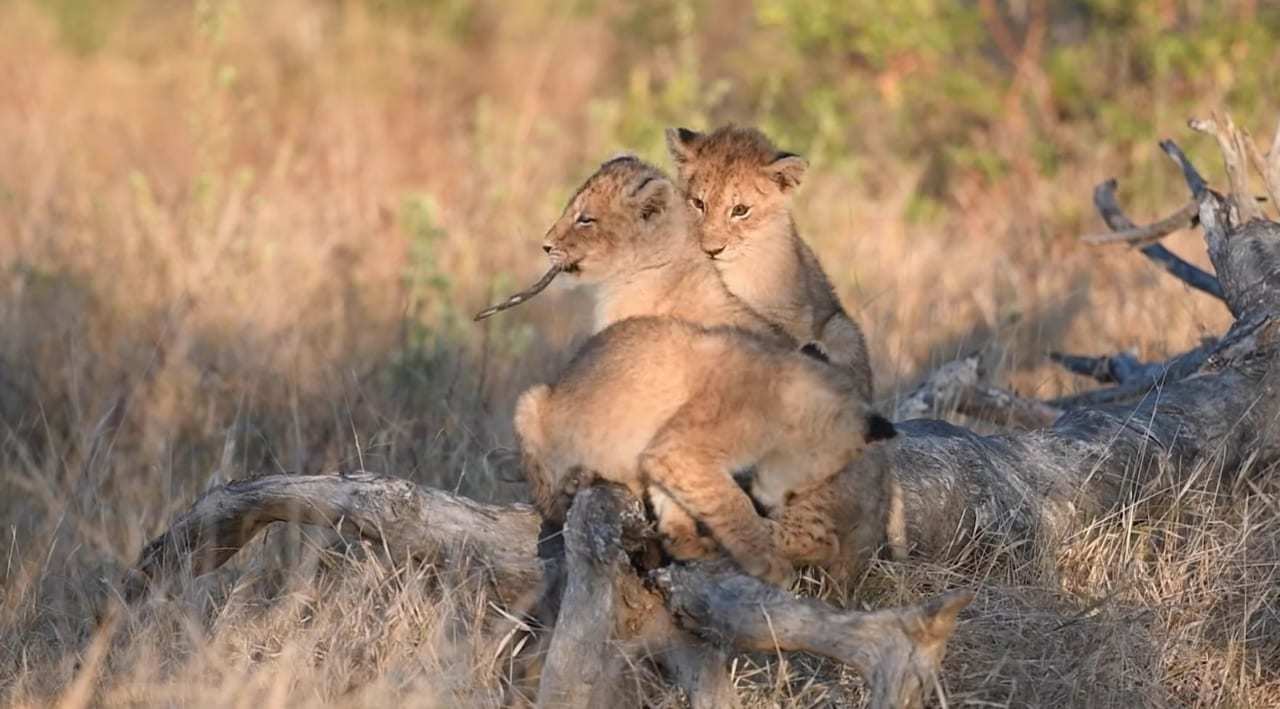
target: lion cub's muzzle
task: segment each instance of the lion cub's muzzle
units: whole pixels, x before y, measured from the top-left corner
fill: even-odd
[[[723,253],[728,245],[727,241],[714,242],[703,240],[700,245],[702,251],[709,257],[714,259]]]
[[[569,256],[564,251],[549,244],[544,244],[543,249],[547,253],[552,264],[558,266],[563,273],[572,274],[580,273],[580,268],[579,264],[582,259],[570,260]]]

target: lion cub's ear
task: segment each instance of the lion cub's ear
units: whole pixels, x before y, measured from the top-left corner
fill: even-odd
[[[664,211],[670,203],[673,197],[674,191],[673,185],[665,178],[650,175],[643,178],[630,194],[630,199],[639,209],[641,218],[647,221]]]
[[[766,175],[775,182],[784,193],[799,186],[808,166],[807,161],[802,157],[791,153],[781,152],[774,160],[763,168]]]
[[[672,158],[679,166],[691,161],[694,157],[694,151],[698,142],[703,138],[703,134],[686,128],[668,128],[665,133],[668,150]]]
[[[893,423],[886,418],[876,413],[870,413],[867,417],[867,427],[865,435],[866,442],[870,443],[878,441],[891,439],[897,436],[897,431]]]

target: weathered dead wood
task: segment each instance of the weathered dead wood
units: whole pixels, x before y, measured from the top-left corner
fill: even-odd
[[[1114,382],[1117,387],[1092,391],[1079,395],[1061,398],[1051,403],[1066,407],[1078,407],[1125,401],[1145,394],[1157,385],[1179,380],[1196,372],[1215,352],[1234,343],[1209,340],[1190,351],[1165,362],[1143,363],[1127,353],[1098,357],[1053,353],[1049,357],[1071,371],[1105,383]],[[1217,278],[1174,255],[1161,245],[1155,244],[1140,249],[1144,254],[1164,266],[1168,272],[1191,286],[1225,301],[1226,297]],[[1116,180],[1110,179],[1098,185],[1094,192],[1094,204],[1108,226],[1118,232],[1131,228],[1134,224],[1123,212],[1115,198]],[[1180,166],[1189,167],[1177,146],[1170,143],[1164,147]],[[1192,177],[1192,185],[1204,186],[1198,173]],[[1237,339],[1251,333],[1238,331]],[[1199,203],[1192,201],[1198,216]]]
[[[1280,121],[1278,119],[1271,146],[1265,156],[1259,154],[1255,145],[1250,139],[1249,144],[1256,169],[1262,173],[1268,194],[1274,210],[1280,210]]]
[[[337,475],[272,475],[237,481],[208,490],[172,523],[166,532],[143,548],[138,562],[124,579],[125,600],[134,601],[152,582],[190,563],[192,574],[203,574],[218,568],[267,526],[279,520],[334,528],[348,537],[375,540],[397,561],[409,558],[455,563],[467,554],[481,557],[494,574],[498,591],[536,587],[542,581],[543,567],[536,554],[541,517],[528,505],[494,506],[416,485],[409,481],[362,472]]]
[[[670,645],[665,652],[663,660],[671,669],[678,684],[685,689],[692,709],[732,709],[740,704],[734,690],[728,668],[730,650],[722,645],[700,642],[692,638],[681,638]]]
[[[1128,352],[1115,355],[1091,356],[1051,352],[1048,357],[1070,371],[1106,383],[1116,383],[1114,387],[1102,388],[1052,400],[1048,404],[1065,408],[1077,408],[1130,401],[1143,397],[1157,387],[1162,387],[1195,374],[1217,357],[1245,346],[1250,346],[1257,331],[1271,319],[1267,316],[1256,316],[1238,322],[1224,338],[1208,338],[1195,348],[1164,361],[1156,362],[1142,362]]]
[[[674,566],[660,570],[654,574],[676,616],[702,629],[713,643],[730,643],[740,649],[802,651],[835,659],[859,670],[868,681],[872,707],[917,707],[936,679],[936,670],[955,625],[957,614],[974,599],[971,591],[953,591],[905,612],[894,610],[867,613],[835,610],[813,599],[797,599],[778,588],[732,571],[718,574],[708,573],[706,564],[695,570]]]
[[[639,554],[647,539],[653,539],[652,528],[645,519],[643,505],[620,488],[602,485],[589,488],[575,496],[564,528],[566,585],[541,676],[538,698],[539,706],[571,707],[618,706],[621,668],[646,658],[657,659],[684,689],[695,707],[731,707],[736,701],[727,672],[727,647],[707,645],[678,627],[660,597],[637,576],[627,563],[629,555]]]
[[[609,670],[617,666],[613,659],[617,651],[613,643],[618,634],[608,631],[618,623],[627,624],[618,611],[618,591],[615,587],[623,573],[627,561],[624,543],[624,514],[632,519],[631,528],[644,528],[644,510],[635,500],[626,501],[606,486],[586,488],[574,498],[564,529],[566,583],[538,690],[538,706],[567,708],[605,706],[615,693],[615,678]]]
[[[1188,125],[1194,130],[1206,133],[1214,137],[1218,143],[1226,168],[1230,189],[1230,197],[1242,224],[1264,218],[1248,185],[1248,153],[1244,143],[1245,139],[1229,115],[1221,115],[1216,111],[1212,111],[1210,119],[1191,119]]]
[[[1080,238],[1085,243],[1093,245],[1127,244],[1133,246],[1148,244],[1157,241],[1170,234],[1180,230],[1192,227],[1198,212],[1198,203],[1191,201],[1169,216],[1147,225],[1139,226],[1130,222],[1128,226],[1118,228],[1111,224],[1112,232],[1086,235]]]
[[[563,267],[558,264],[553,264],[545,274],[536,282],[528,288],[510,296],[499,303],[488,307],[480,311],[473,317],[474,322],[483,320],[497,313],[514,307],[523,303],[537,295],[547,288],[550,284],[562,271]]]
[[[731,690],[721,662],[727,649],[756,650],[763,646],[757,629],[738,618],[755,607],[730,612],[721,590],[742,574],[727,563],[683,567],[664,588],[678,594],[682,608],[700,605],[726,610],[698,622],[687,616],[688,629],[721,639],[721,648],[691,647],[693,637],[678,628],[660,596],[645,585],[627,561],[627,554],[638,549],[649,531],[640,503],[612,486],[594,486],[577,494],[564,533],[564,560],[544,560],[537,556],[541,519],[528,505],[487,505],[396,478],[364,473],[349,475],[269,475],[215,487],[203,494],[166,532],[145,547],[135,568],[126,577],[126,599],[133,599],[189,562],[195,574],[218,568],[273,521],[286,521],[328,527],[388,550],[393,559],[415,559],[457,564],[469,559],[480,568],[491,569],[494,591],[520,607],[532,607],[557,563],[563,563],[567,578],[541,678],[539,704],[559,706],[609,706],[623,656],[663,660],[699,706],[722,706]],[[948,602],[866,613],[837,610],[819,602],[801,600],[744,577],[752,603],[768,598],[770,612],[819,622],[833,633],[824,639],[816,629],[790,623],[775,634],[779,649],[802,649],[839,660],[854,658],[878,697],[912,697],[912,689],[891,684],[937,673],[942,651],[937,633],[920,633],[920,627],[950,630],[960,597],[947,595]],[[842,634],[853,627],[866,647],[855,654]],[[916,644],[908,675],[899,671],[903,649]],[[856,622],[863,615],[874,616],[866,625]],[[735,637],[740,630],[752,631],[740,640]]]
[[[1276,369],[1275,315],[1280,312],[1280,225],[1262,219],[1240,224],[1227,201],[1209,189],[1200,175],[1176,146],[1167,140],[1162,147],[1178,162],[1199,209],[1199,217],[1225,302],[1237,320],[1223,337],[1170,360],[1158,372],[1147,367],[1119,386],[1047,402],[1065,411],[1047,429],[986,437],[940,421],[918,420],[899,423],[900,437],[890,444],[894,474],[903,495],[897,522],[912,553],[938,559],[977,542],[1000,548],[1026,548],[1027,541],[1050,545],[1144,493],[1146,484],[1167,475],[1192,475],[1205,468],[1229,474],[1248,460],[1257,465],[1275,461],[1280,453],[1280,432],[1274,422],[1280,417],[1280,390]]]
[[[1191,287],[1223,300],[1224,296],[1217,278],[1172,253],[1169,249],[1159,244],[1146,244],[1139,249],[1142,254]],[[1117,235],[1139,229],[1124,213],[1117,202],[1115,194],[1117,184],[1115,179],[1110,179],[1096,186],[1094,193],[1094,205],[1110,229]],[[1198,202],[1192,201],[1178,213],[1188,212],[1184,225],[1189,225],[1192,217],[1198,217],[1199,207]]]
[[[1028,429],[1042,428],[1051,424],[1061,414],[1061,410],[1038,400],[1021,397],[1015,393],[982,383],[984,377],[979,356],[973,355],[947,363],[933,371],[896,406],[895,419],[922,418],[941,410],[952,410],[960,414],[1006,426]]]
[[[1240,128],[1241,141],[1248,159],[1263,178],[1264,187],[1270,200],[1273,205],[1278,205],[1280,197],[1280,155],[1277,155],[1277,145],[1280,141],[1280,123],[1278,123],[1275,137],[1272,146],[1267,155],[1262,154],[1253,139],[1249,131],[1245,128]]]
[[[1091,378],[1102,383],[1122,383],[1133,380],[1137,377],[1156,375],[1165,365],[1153,363],[1144,363],[1131,353],[1127,352],[1102,356],[1075,355],[1050,351],[1049,358],[1072,373]]]

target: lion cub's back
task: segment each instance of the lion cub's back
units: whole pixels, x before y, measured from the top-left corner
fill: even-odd
[[[575,356],[557,382],[551,388],[545,425],[549,451],[557,467],[583,466],[614,482],[630,482],[637,458],[657,430],[694,392],[706,362],[714,361],[715,349],[723,344],[716,338],[708,338],[703,328],[670,318],[629,318],[614,324],[592,337]]]

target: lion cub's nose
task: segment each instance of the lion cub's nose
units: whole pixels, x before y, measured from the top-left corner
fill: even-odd
[[[554,247],[550,244],[544,244],[542,247],[545,253],[550,254],[550,253]]]
[[[726,246],[720,246],[715,248],[709,249],[705,249],[705,253],[712,257],[716,256],[723,252]]]

